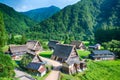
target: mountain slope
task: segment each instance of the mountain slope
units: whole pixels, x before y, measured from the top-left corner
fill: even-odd
[[[31,31],[36,32],[40,32],[44,38],[55,39],[66,39],[66,35],[70,40],[70,38],[78,40],[93,40],[94,38],[94,31],[99,28],[111,28],[116,26],[120,26],[119,14],[120,6],[119,8],[120,2],[119,0],[113,1],[115,0],[81,0],[81,1],[73,5],[71,5],[65,8],[50,18],[46,20],[31,28]]]
[[[50,7],[41,8],[32,10],[26,12],[22,12],[23,14],[29,17],[34,20],[39,22],[44,20],[50,17],[54,14],[58,12],[59,10],[60,12],[60,8],[54,6],[50,6]]]
[[[3,15],[3,17],[6,29],[8,33],[20,33],[20,34],[24,33],[27,29],[35,24],[36,23],[32,21],[32,20],[25,16],[20,13],[17,12],[12,8],[4,4],[0,3],[0,11]]]

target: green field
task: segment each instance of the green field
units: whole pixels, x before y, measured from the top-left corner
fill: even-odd
[[[88,56],[90,53],[91,52],[87,51],[77,50],[78,54],[80,57],[80,58],[84,58]],[[49,51],[44,51],[40,53],[40,56],[48,58],[50,58],[53,52],[54,51],[47,50]]]
[[[62,74],[62,79],[60,80],[120,80],[120,60],[117,60],[113,61],[115,60],[111,61],[103,61],[95,62],[90,60],[87,64],[87,70],[85,72],[79,73],[73,76],[71,75]]]
[[[77,50],[78,54],[80,57],[80,58],[84,59],[82,58],[89,57],[87,56],[91,53],[89,51],[85,50],[86,51],[81,50]]]
[[[44,51],[40,53],[40,56],[48,58],[50,58],[53,52],[51,51]]]

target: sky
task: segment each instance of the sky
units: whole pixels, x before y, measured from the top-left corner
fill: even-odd
[[[76,3],[81,0],[0,0],[0,3],[3,3],[11,7],[12,7],[17,11],[22,12],[30,10],[44,7],[48,7],[52,5],[56,6],[62,9],[63,8],[68,5],[71,5]]]

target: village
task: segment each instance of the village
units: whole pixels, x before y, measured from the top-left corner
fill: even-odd
[[[18,66],[15,69],[16,74],[15,79],[24,80],[61,80],[61,73],[72,75],[74,75],[80,73],[84,73],[87,69],[87,60],[98,61],[98,62],[104,60],[114,60],[116,57],[114,53],[108,50],[101,50],[101,45],[97,43],[98,44],[86,46],[82,41],[73,41],[69,44],[64,44],[58,41],[54,40],[50,40],[47,45],[49,47],[49,51],[51,51],[52,52],[49,58],[47,57],[41,56],[42,51],[43,53],[47,51],[45,50],[44,50],[40,42],[35,40],[29,40],[31,41],[27,41],[26,44],[22,45],[9,45],[9,48],[6,54],[9,54],[13,60],[17,62]],[[84,52],[85,51],[89,51],[90,53],[82,58],[80,57],[82,53],[79,53],[79,55],[77,50]],[[40,77],[40,79],[36,79],[31,76],[32,75],[39,77]]]

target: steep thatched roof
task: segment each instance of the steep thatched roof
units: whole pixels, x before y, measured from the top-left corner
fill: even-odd
[[[75,45],[78,50],[81,46],[84,50],[85,48],[85,46],[82,41],[73,41],[72,40],[71,45]]]
[[[55,49],[56,44],[60,42],[55,40],[54,40],[51,40],[51,42],[50,40],[48,44],[49,48]]]
[[[40,43],[38,42],[40,41],[36,41],[32,40],[30,42],[29,40],[26,44],[27,48],[31,50],[40,50],[41,52],[42,48],[42,47]]]
[[[76,63],[76,64],[80,64],[80,60],[78,56],[77,57],[71,58],[66,61],[67,64],[70,65]]]
[[[53,53],[53,55],[57,56],[64,59],[67,59],[71,53],[73,48],[75,47],[73,45],[61,44],[57,44],[55,49]]]
[[[9,48],[10,53],[16,53],[23,52],[27,52],[27,46],[25,45],[17,45],[19,46],[14,45],[10,45]]]

